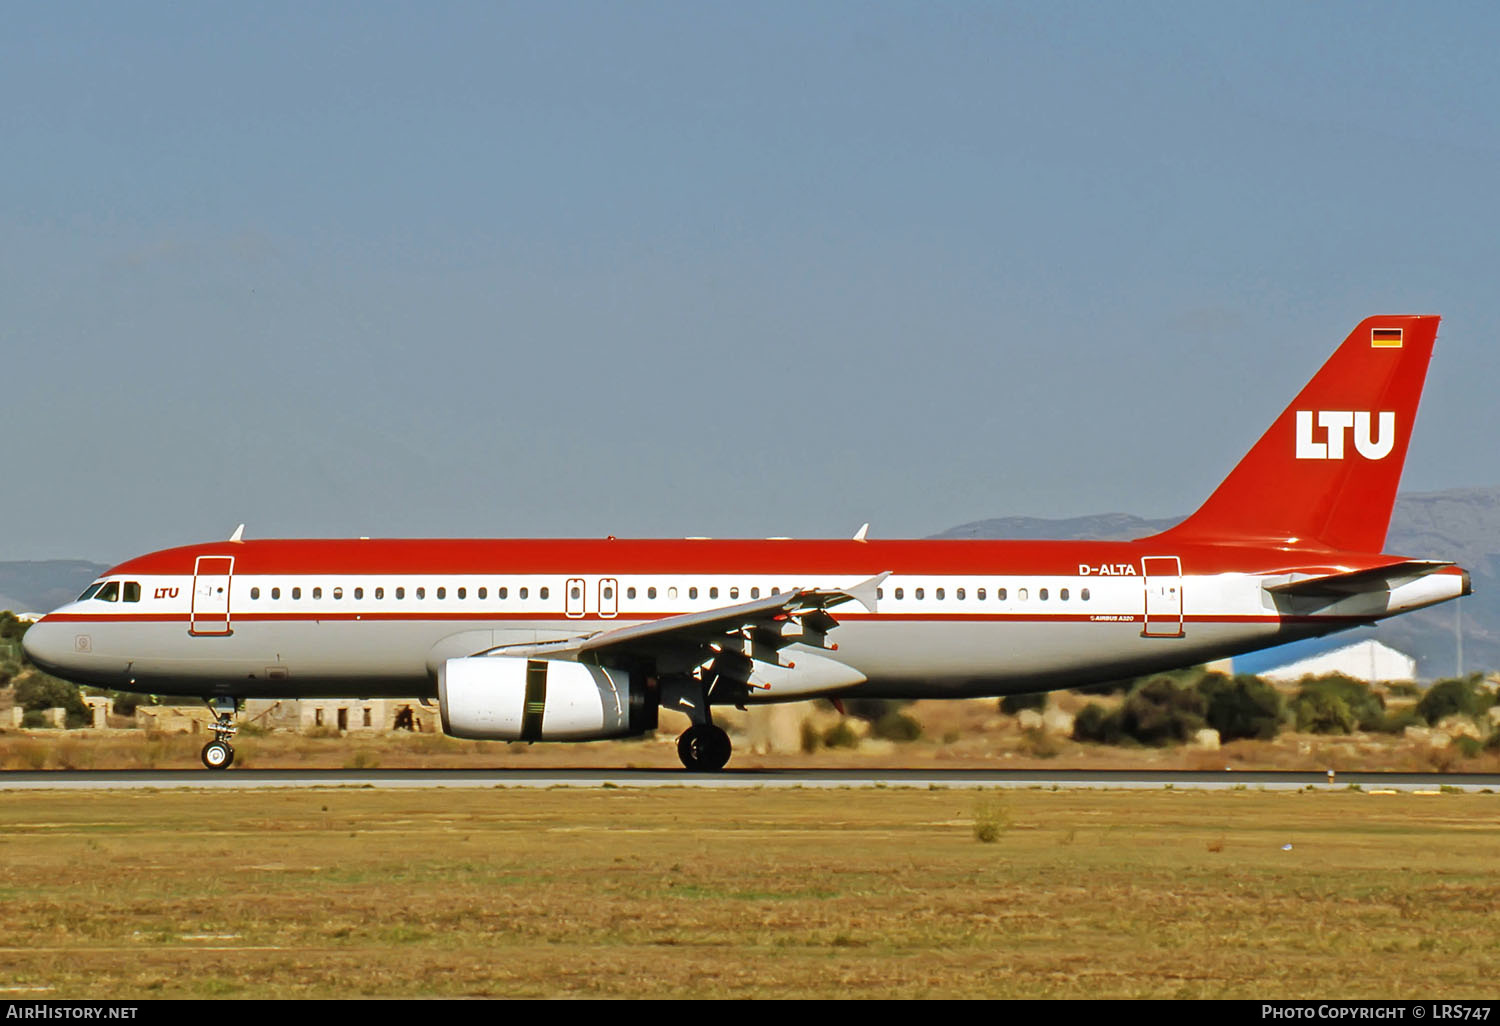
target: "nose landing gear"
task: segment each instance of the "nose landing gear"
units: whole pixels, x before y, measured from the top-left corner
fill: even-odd
[[[238,730],[234,722],[237,700],[233,698],[216,697],[206,700],[215,716],[215,722],[212,727],[215,737],[202,748],[201,759],[206,768],[216,770],[226,770],[233,764],[235,752],[229,741]]]

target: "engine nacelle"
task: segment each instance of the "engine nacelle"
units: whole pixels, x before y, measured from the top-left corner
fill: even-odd
[[[658,703],[641,683],[632,684],[628,671],[566,661],[477,656],[445,660],[438,674],[439,705],[444,731],[451,736],[470,739],[518,741],[587,741],[635,735],[656,728]]]

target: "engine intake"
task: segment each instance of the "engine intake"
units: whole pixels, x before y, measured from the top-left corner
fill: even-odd
[[[641,682],[632,682],[628,671],[567,661],[478,656],[447,659],[438,673],[439,706],[445,734],[466,739],[521,741],[587,741],[636,735],[656,727],[658,705]]]

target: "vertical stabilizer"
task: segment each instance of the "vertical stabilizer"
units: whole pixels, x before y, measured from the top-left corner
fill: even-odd
[[[1226,542],[1268,543],[1363,552],[1382,551],[1438,325],[1437,315],[1375,316],[1362,321],[1197,512],[1157,538],[1181,543]]]

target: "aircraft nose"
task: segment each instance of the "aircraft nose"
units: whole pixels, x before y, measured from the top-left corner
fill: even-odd
[[[65,628],[59,624],[48,624],[45,619],[32,625],[23,636],[22,641],[23,652],[30,661],[46,672],[53,673],[62,667],[64,657],[70,650]]]

